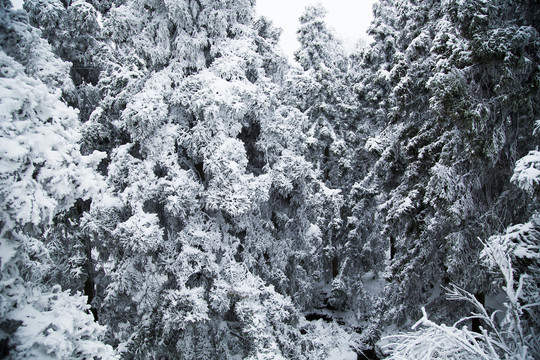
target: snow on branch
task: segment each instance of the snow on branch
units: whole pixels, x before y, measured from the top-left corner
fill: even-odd
[[[521,188],[525,190],[531,194],[534,194],[540,182],[540,151],[535,150],[529,151],[528,155],[527,155],[517,161],[515,166],[514,173],[511,179],[511,181]]]

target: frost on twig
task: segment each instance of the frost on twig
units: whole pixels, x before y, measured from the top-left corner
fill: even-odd
[[[413,331],[422,326],[421,329],[411,333],[396,335],[388,337],[390,343],[385,346],[385,350],[390,351],[391,355],[389,359],[487,359],[499,359],[498,354],[494,351],[492,347],[486,347],[480,339],[484,339],[484,335],[473,333],[465,327],[461,329],[444,325],[440,325],[428,319],[424,306],[422,308],[423,317],[412,327]]]
[[[391,354],[389,359],[497,359],[530,360],[537,358],[540,354],[538,340],[533,328],[525,326],[523,312],[537,306],[537,303],[525,304],[520,301],[526,274],[521,275],[517,284],[514,280],[514,272],[510,256],[495,245],[488,243],[484,243],[484,254],[492,264],[496,264],[504,279],[505,285],[503,289],[506,296],[504,319],[499,323],[496,319],[497,312],[490,314],[480,302],[472,294],[455,286],[448,290],[449,299],[466,301],[470,303],[476,308],[476,312],[450,326],[439,324],[429,320],[424,307],[422,307],[423,317],[411,327],[414,332],[390,336],[385,339],[390,342],[382,348]],[[481,319],[486,328],[481,328],[481,333],[472,332],[465,326],[459,328],[459,324],[472,318],[477,318]]]

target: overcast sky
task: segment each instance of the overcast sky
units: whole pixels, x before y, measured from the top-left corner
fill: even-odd
[[[282,28],[281,45],[286,54],[292,57],[292,53],[299,47],[296,37],[296,32],[299,26],[298,19],[306,5],[311,4],[321,3],[328,11],[326,19],[329,26],[333,27],[337,34],[345,43],[350,50],[359,39],[363,39],[369,42],[366,31],[372,19],[372,4],[378,0],[256,0],[257,14],[266,16],[271,19],[277,26]]]

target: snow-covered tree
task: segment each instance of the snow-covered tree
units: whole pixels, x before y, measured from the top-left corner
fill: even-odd
[[[419,303],[426,305],[425,330],[396,345],[394,358],[412,349],[463,354],[451,341],[438,347],[417,340],[453,338],[462,346],[496,356],[536,349],[531,335],[539,314],[528,309],[538,300],[538,204],[540,171],[538,147],[540,10],[535,3],[475,0],[381,0],[374,6],[373,43],[348,55],[325,20],[322,6],[308,6],[299,20],[297,62],[290,65],[277,48],[280,32],[267,18],[254,19],[254,0],[112,0],[102,1],[26,0],[22,11],[13,11],[6,0],[0,2],[0,209],[0,326],[9,357],[115,357],[137,358],[224,359],[339,358],[373,344],[386,324],[402,325],[419,316]],[[511,302],[506,319],[501,325],[483,315],[473,321],[471,331],[435,325],[464,315],[469,309],[444,302],[440,289],[449,282],[458,285],[452,296],[465,298],[481,312],[483,296],[497,291],[504,281]],[[360,336],[350,315],[341,323],[306,320],[311,311],[335,316],[348,310],[367,323]],[[488,240],[491,262],[504,269],[502,278],[479,262],[483,248],[477,237]],[[482,335],[471,334],[485,324],[492,328]]]
[[[300,19],[300,27],[298,31],[299,48],[294,55],[299,66],[292,67],[286,77],[280,96],[284,104],[302,115],[307,126],[304,132],[302,151],[306,159],[316,167],[320,180],[319,189],[312,199],[313,207],[318,208],[319,214],[312,224],[312,233],[319,243],[320,250],[317,266],[325,283],[347,284],[347,287],[354,288],[352,279],[342,274],[355,268],[357,257],[352,254],[354,246],[345,235],[347,231],[348,208],[344,206],[345,197],[358,174],[355,152],[357,137],[357,108],[348,74],[348,58],[341,42],[325,22],[325,9],[319,5],[306,7]],[[342,310],[351,306],[355,297],[353,289],[348,296],[342,296],[346,293],[337,288],[329,294],[323,294],[322,289],[318,289],[318,301],[327,303],[331,307]],[[340,293],[341,300],[337,301],[336,293]]]
[[[508,225],[526,220],[530,210],[530,201],[509,184],[515,160],[526,153],[537,141],[531,134],[540,110],[537,105],[540,94],[535,84],[538,78],[538,12],[534,4],[519,1],[520,12],[505,2],[467,1],[381,1],[375,13],[378,19],[384,20],[380,27],[382,33],[385,27],[393,29],[372,46],[379,47],[384,40],[394,54],[389,63],[380,62],[381,79],[391,86],[392,92],[384,110],[387,115],[386,128],[367,141],[366,146],[379,154],[367,177],[360,183],[366,194],[359,201],[370,201],[381,221],[372,224],[373,231],[382,230],[382,239],[390,250],[390,261],[386,275],[389,283],[376,306],[385,319],[404,320],[416,310],[416,304],[429,302],[429,306],[438,309],[442,306],[436,295],[439,286],[451,281],[480,297],[490,291],[489,275],[483,267],[477,266],[477,259],[482,248],[476,237],[486,238],[501,231]]]
[[[79,109],[79,117],[82,122],[87,121],[91,112],[95,109],[99,100],[99,96],[96,85],[104,61],[107,57],[101,31],[100,20],[101,15],[91,3],[83,0],[73,1],[47,0],[29,0],[24,2],[24,8],[28,13],[31,24],[42,31],[42,35],[50,44],[54,53],[62,59],[72,63],[70,72],[75,88],[64,92],[64,97],[69,105]]]
[[[504,301],[501,308],[491,311],[474,295],[454,285],[448,291],[448,299],[472,305],[473,311],[470,316],[462,318],[451,326],[436,323],[428,319],[426,311],[422,306],[423,317],[412,328],[413,332],[388,337],[385,341],[390,342],[383,347],[390,354],[389,359],[403,359],[416,358],[437,359],[443,357],[450,359],[534,359],[540,357],[540,343],[538,338],[540,313],[540,304],[538,280],[540,276],[540,237],[538,212],[535,210],[528,223],[513,225],[507,228],[504,233],[491,236],[483,246],[481,257],[483,264],[493,271],[498,290],[494,295],[504,295]],[[537,187],[534,169],[535,159],[533,151],[517,161],[511,181],[532,195],[536,193]],[[471,318],[479,322],[480,326],[472,331],[466,324]],[[534,170],[527,171],[523,164],[531,164],[529,169]]]
[[[518,251],[514,251],[511,257],[509,250],[491,238],[490,242],[485,244],[482,253],[483,258],[503,280],[501,289],[505,297],[504,308],[490,313],[486,308],[474,295],[455,286],[448,290],[448,300],[468,303],[473,306],[474,312],[468,317],[463,318],[451,326],[435,323],[428,318],[425,308],[422,307],[423,317],[411,327],[415,332],[390,336],[385,340],[390,342],[384,346],[389,355],[388,359],[411,359],[415,358],[432,359],[444,358],[449,359],[536,359],[540,354],[540,343],[538,337],[538,287],[535,280],[528,281],[531,276],[538,278],[538,252],[524,254],[524,248],[518,245]],[[524,273],[514,270],[512,256],[534,259],[535,263],[533,273]],[[480,331],[472,332],[464,323],[472,318],[481,321]],[[533,236],[535,243],[540,240],[536,231]],[[523,295],[530,293],[535,294],[533,299]]]
[[[248,1],[129,1],[109,9],[102,20],[111,54],[98,84],[103,99],[85,126],[85,151],[96,149],[108,151],[107,188],[102,199],[85,215],[82,226],[99,253],[98,288],[94,301],[99,317],[110,329],[108,340],[126,357],[219,358],[272,358],[309,357],[312,351],[329,351],[322,345],[312,344],[307,335],[316,336],[309,325],[302,335],[298,307],[308,306],[312,302],[314,283],[322,278],[317,266],[321,251],[315,226],[329,192],[317,178],[317,173],[302,152],[306,117],[299,112],[280,104],[278,86],[287,67],[283,57],[275,50],[277,35],[267,20],[253,21],[253,4]]]
[[[352,159],[350,146],[354,144],[356,128],[355,105],[350,88],[348,72],[348,59],[341,42],[326,24],[325,19],[325,9],[319,5],[307,7],[300,18],[300,27],[298,31],[298,39],[300,43],[300,47],[295,54],[295,58],[300,65],[302,69],[291,69],[284,87],[283,94],[284,102],[297,108],[308,117],[309,126],[307,143],[308,147],[306,155],[309,161],[315,163],[322,173],[323,179],[328,186],[340,188],[347,187],[356,174],[351,163]]]
[[[106,329],[94,322],[86,297],[61,288],[59,284],[68,285],[70,276],[78,277],[83,268],[77,261],[81,256],[80,245],[75,239],[66,244],[54,243],[48,234],[56,229],[58,217],[73,207],[77,201],[84,201],[97,195],[103,179],[93,170],[105,155],[97,152],[87,156],[81,156],[77,142],[79,137],[77,113],[60,100],[61,91],[71,86],[68,75],[69,66],[54,56],[48,44],[40,38],[38,30],[30,26],[25,12],[12,10],[10,2],[3,1],[0,5],[0,59],[1,66],[0,87],[1,97],[0,138],[0,211],[1,215],[0,252],[0,321],[2,332],[3,355],[8,355],[12,358],[115,358],[111,347],[100,341]],[[71,273],[62,274],[63,268],[56,263],[58,259],[75,262],[68,267]]]

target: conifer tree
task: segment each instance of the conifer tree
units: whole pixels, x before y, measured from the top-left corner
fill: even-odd
[[[314,331],[308,324],[303,335],[298,309],[312,303],[313,284],[320,279],[320,272],[315,271],[320,251],[315,224],[327,195],[310,163],[302,155],[305,119],[301,113],[279,103],[276,91],[286,64],[275,51],[276,31],[264,20],[253,23],[253,5],[250,1],[205,2],[129,1],[122,5],[110,7],[103,21],[112,52],[98,85],[103,99],[86,124],[86,149],[106,149],[111,157],[107,170],[107,189],[103,198],[85,217],[82,225],[99,252],[99,284],[94,302],[101,320],[110,327],[109,340],[124,357],[216,358],[251,357],[256,358],[309,357],[329,349],[307,341]]]
[[[355,297],[354,281],[341,274],[355,267],[354,257],[350,257],[351,246],[344,235],[346,231],[347,212],[344,206],[344,196],[357,174],[353,163],[356,134],[355,103],[351,92],[348,74],[348,59],[340,41],[326,24],[325,19],[326,10],[321,6],[307,6],[299,20],[301,24],[297,34],[301,46],[294,55],[300,67],[292,67],[288,74],[280,97],[284,99],[284,104],[302,113],[307,122],[305,145],[303,151],[307,160],[314,164],[318,171],[324,196],[319,196],[323,212],[315,224],[322,249],[319,265],[325,283],[334,283],[330,294],[324,294],[322,289],[318,289],[320,301],[326,302],[330,307],[342,310],[350,306]]]
[[[403,27],[393,42],[396,51],[387,76],[392,92],[386,129],[367,143],[379,146],[380,157],[363,183],[377,189],[379,196],[378,208],[382,213],[383,233],[390,248],[389,284],[382,295],[380,313],[391,319],[403,319],[414,312],[416,304],[425,302],[439,286],[452,282],[480,296],[489,290],[487,272],[477,264],[482,245],[476,240],[478,236],[486,238],[503,230],[505,226],[525,220],[529,211],[528,202],[508,183],[515,159],[524,154],[537,140],[530,135],[539,111],[538,104],[538,8],[529,2],[519,2],[519,14],[505,2],[463,1],[433,2],[382,1],[376,14],[396,14],[386,22],[386,26]],[[429,305],[440,310],[440,302],[432,301]]]
[[[90,200],[96,196],[102,183],[101,177],[94,170],[105,154],[99,153],[82,156],[76,143],[79,137],[77,113],[60,100],[61,89],[69,89],[72,85],[68,75],[69,65],[54,56],[48,44],[40,38],[38,30],[30,26],[25,12],[12,10],[10,1],[1,1],[0,6],[0,51],[1,63],[0,90],[1,94],[0,143],[0,208],[1,220],[0,247],[0,326],[2,330],[2,355],[12,358],[83,358],[94,357],[104,359],[115,358],[112,348],[101,341],[105,328],[94,322],[85,298],[78,292],[73,294],[65,285],[70,284],[69,277],[78,277],[83,269],[77,262],[81,255],[79,243],[74,239],[66,243],[56,243],[50,235],[58,225],[57,221],[79,201]],[[66,269],[56,261],[72,263]],[[69,270],[70,274],[62,274],[62,270]]]
[[[504,281],[512,304],[503,328],[503,339],[524,358],[538,320],[537,311],[520,314],[538,300],[538,203],[540,176],[537,130],[540,108],[540,8],[532,1],[444,0],[380,0],[374,7],[375,19],[370,29],[373,44],[348,56],[325,20],[322,6],[308,6],[301,17],[295,64],[289,64],[277,48],[280,32],[266,18],[254,19],[254,0],[77,0],[27,0],[22,11],[12,11],[9,1],[0,0],[0,208],[0,321],[2,350],[12,357],[234,359],[320,359],[375,343],[382,327],[418,318],[421,303],[434,321],[457,319],[468,311],[444,302],[442,287],[452,282],[463,290],[453,292],[484,310],[482,299]],[[352,316],[343,323],[305,320],[310,311],[328,313],[327,320],[351,310],[359,320],[371,317],[360,338],[352,333]],[[497,249],[504,279],[493,272],[479,238],[489,239],[485,249]],[[363,286],[371,275],[387,285],[381,293]],[[411,343],[418,352],[427,348],[411,334],[401,351]],[[423,316],[429,331],[445,329]],[[485,317],[472,322],[473,331],[491,320]],[[470,331],[449,330],[470,341]],[[475,350],[505,353],[482,345]],[[515,291],[518,274],[527,274]],[[484,333],[486,346],[495,337]]]
[[[98,80],[105,54],[103,50],[104,45],[99,20],[101,15],[91,3],[83,0],[73,1],[47,0],[29,0],[24,2],[24,7],[27,11],[31,24],[42,31],[42,35],[50,44],[54,53],[65,61],[71,62],[70,75],[76,88],[64,92],[63,96],[69,105],[79,109],[79,119],[83,122],[87,121],[91,112],[95,109],[99,100],[99,95],[95,86]]]

